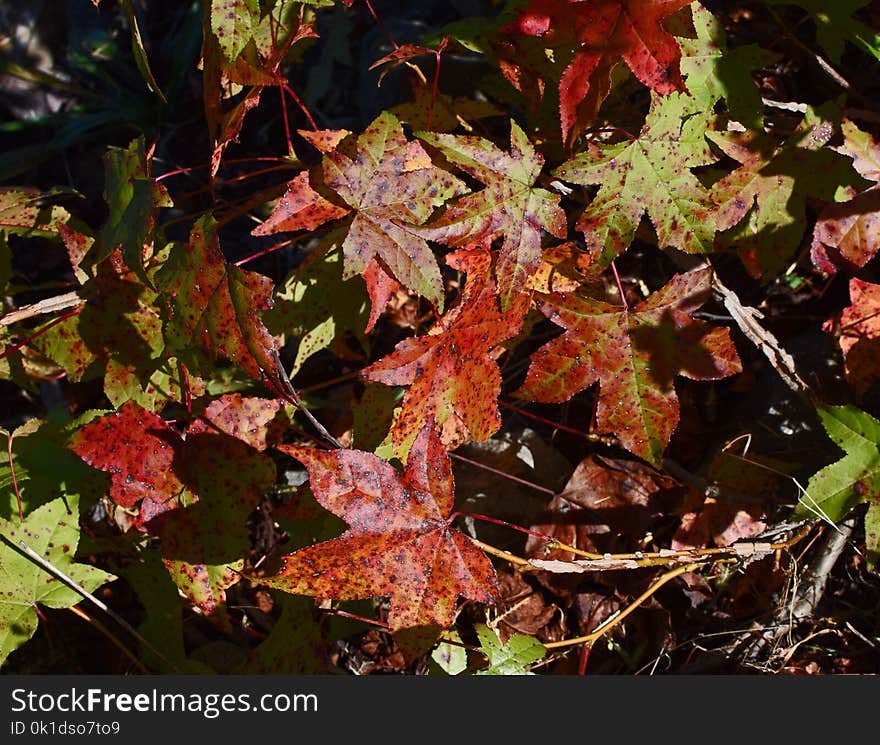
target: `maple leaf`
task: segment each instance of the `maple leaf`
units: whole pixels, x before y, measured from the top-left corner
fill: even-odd
[[[855,507],[861,503],[868,503],[869,507],[865,516],[866,542],[869,566],[875,566],[880,558],[880,453],[880,421],[854,406],[830,406],[816,409],[828,435],[845,454],[843,458],[823,468],[811,477],[792,516],[794,520],[816,517],[835,523],[839,522]]]
[[[167,346],[174,351],[196,357],[197,366],[201,354],[213,359],[226,358],[255,379],[263,381],[276,392],[284,396],[289,394],[289,385],[280,367],[277,340],[267,331],[258,314],[271,307],[272,281],[267,277],[228,264],[220,250],[215,222],[209,215],[196,222],[191,232],[188,246],[175,249],[157,277],[162,291],[161,301],[166,308],[163,329]]]
[[[734,245],[747,270],[754,277],[769,276],[785,267],[801,240],[806,224],[806,197],[811,196],[832,202],[837,187],[852,183],[854,175],[849,159],[824,146],[834,134],[836,128],[821,112],[809,111],[793,134],[781,146],[770,136],[762,132],[727,132],[709,131],[705,134],[725,154],[743,165],[714,183],[711,191],[716,207],[712,217],[717,231],[727,231],[743,221],[740,226],[722,239],[722,245]]]
[[[751,76],[751,71],[765,66],[776,60],[778,56],[753,44],[728,48],[726,40],[726,34],[720,21],[698,2],[692,2],[691,9],[696,38],[676,37],[682,52],[680,68],[686,80],[689,93],[706,111],[710,111],[719,99],[724,98],[732,118],[752,129],[761,129],[763,125],[763,106],[760,93]]]
[[[74,559],[80,535],[78,496],[69,494],[62,498],[58,498],[31,512],[20,525],[17,516],[13,522],[0,518],[0,624],[0,665],[4,662],[9,653],[30,639],[38,627],[38,603],[50,608],[67,608],[81,601],[81,595],[51,575],[47,571],[18,549],[18,542],[22,541],[85,589],[90,592],[116,577],[90,565],[78,563]]]
[[[230,61],[236,58],[253,35],[252,27],[259,21],[260,11],[258,0],[212,0],[210,12],[210,23],[211,29],[225,58]]]
[[[299,342],[290,372],[291,378],[297,374],[308,359],[319,351],[328,348],[341,354],[348,330],[353,334],[365,349],[370,348],[365,334],[369,331],[370,322],[362,334],[366,316],[366,301],[363,291],[355,285],[355,280],[342,281],[341,272],[342,259],[339,252],[331,250],[339,245],[339,236],[335,235],[322,243],[295,269],[276,288],[272,308],[263,315],[268,330],[287,339],[299,336]],[[379,309],[379,300],[373,306],[373,310]]]
[[[190,498],[175,468],[175,459],[183,442],[179,434],[159,416],[144,409],[134,402],[127,402],[115,413],[101,417],[80,428],[70,439],[69,448],[92,467],[111,474],[110,497],[115,503],[123,507],[139,506],[144,519],[137,521],[141,523],[166,510],[176,508],[185,498]]]
[[[365,379],[390,385],[411,385],[403,399],[401,411],[392,428],[393,443],[400,447],[433,419],[440,427],[449,422],[463,426],[475,440],[485,441],[497,430],[501,422],[497,402],[501,387],[501,376],[496,360],[499,344],[517,334],[528,306],[528,295],[522,295],[519,303],[503,314],[498,310],[491,270],[491,254],[483,248],[459,249],[446,257],[448,265],[467,273],[467,282],[459,305],[448,312],[428,335],[406,339],[398,343],[392,353],[361,371]]]
[[[260,579],[260,583],[295,594],[303,594],[325,599],[360,599],[386,595],[390,602],[388,622],[392,631],[420,625],[434,625],[448,628],[455,619],[458,596],[484,603],[494,602],[497,592],[495,571],[487,556],[464,535],[450,527],[449,518],[454,502],[454,480],[449,460],[431,421],[415,438],[403,474],[370,452],[345,449],[330,452],[284,445],[277,448],[303,463],[309,472],[311,489],[321,505],[344,520],[350,528],[338,538],[301,549],[283,558],[281,571],[275,576]]]
[[[537,270],[541,259],[541,230],[563,239],[568,232],[565,214],[559,205],[560,195],[533,186],[545,161],[519,126],[511,119],[510,153],[505,153],[491,142],[481,137],[419,132],[418,137],[439,150],[448,160],[485,185],[484,189],[461,197],[447,207],[443,215],[418,232],[428,237],[456,247],[503,238],[496,264],[496,281],[502,309],[508,310],[525,288],[529,277]]]
[[[853,159],[853,166],[860,175],[876,185],[860,192],[850,188],[851,198],[845,201],[829,204],[821,212],[814,227],[811,254],[814,265],[826,274],[833,274],[842,266],[863,267],[880,249],[880,144],[869,134],[862,131],[851,121],[845,120],[841,126],[844,137],[844,144],[834,150]]]
[[[202,84],[205,115],[212,148],[210,177],[216,176],[226,146],[237,140],[248,113],[259,104],[262,91],[266,85],[283,85],[286,79],[277,71],[284,57],[297,42],[317,36],[311,23],[297,21],[288,2],[272,3],[261,18],[257,0],[213,0],[211,12],[203,13],[202,44]],[[237,96],[241,85],[250,86],[243,96]]]
[[[712,251],[714,231],[709,216],[711,205],[708,192],[689,169],[717,161],[704,137],[712,116],[707,113],[696,113],[700,108],[694,99],[677,93],[661,98],[655,96],[641,132],[634,141],[607,145],[593,145],[556,169],[555,175],[567,181],[583,185],[600,184],[598,192],[581,216],[576,227],[584,233],[587,251],[597,268],[605,268],[631,244],[643,214],[647,212],[655,229],[660,248],[671,246],[689,253],[703,253]]]
[[[0,233],[7,233],[29,237],[56,235],[58,223],[66,223],[70,216],[66,209],[48,204],[48,198],[52,195],[44,195],[39,190],[28,187],[0,187]]]
[[[580,129],[594,119],[610,90],[612,72],[622,59],[640,81],[661,95],[685,89],[679,66],[681,51],[675,37],[663,28],[662,21],[690,4],[693,0],[533,0],[514,23],[502,29],[542,38],[548,47],[575,47],[574,55],[559,80],[560,118],[563,139],[569,141],[579,134]]]
[[[349,210],[334,204],[322,196],[309,185],[309,171],[303,171],[288,183],[286,191],[266,220],[250,233],[256,236],[269,235],[281,232],[300,230],[312,231],[329,221],[341,218],[349,214]]]
[[[129,401],[118,412],[101,417],[80,428],[70,439],[69,448],[91,466],[111,474],[109,496],[117,505],[138,508],[135,526],[161,539],[162,561],[181,590],[207,613],[213,613],[225,600],[225,590],[239,580],[240,558],[250,545],[246,520],[261,499],[264,489],[275,481],[274,462],[261,452],[278,436],[280,401],[243,398],[235,393],[213,401],[188,428],[184,437],[156,415]]]
[[[436,260],[426,242],[407,226],[423,224],[437,207],[464,190],[464,184],[447,172],[435,166],[419,143],[406,141],[400,122],[391,113],[383,112],[357,139],[357,152],[351,156],[338,148],[326,154],[323,161],[324,181],[356,212],[342,246],[345,259],[343,279],[365,272],[372,258],[379,257],[400,283],[425,297],[441,308],[443,304],[443,286]]]
[[[477,671],[475,675],[535,675],[529,670],[529,666],[543,658],[547,651],[544,645],[534,637],[521,634],[513,634],[504,644],[495,632],[484,624],[476,624],[475,628],[481,647],[481,651],[489,659],[489,669]]]
[[[847,381],[857,396],[862,397],[880,378],[880,285],[866,282],[853,277],[849,283],[850,305],[843,310],[838,321],[830,320],[823,324],[823,330],[830,332],[839,326],[839,344],[845,359],[845,374]]]
[[[354,146],[351,141],[309,137],[310,141],[325,153],[322,163],[323,183],[343,200],[348,209],[335,205],[315,191],[301,174],[290,184],[287,192],[269,219],[270,228],[259,227],[255,234],[305,228],[311,230],[327,221],[353,214],[342,245],[344,260],[343,280],[367,272],[374,260],[380,260],[395,280],[423,296],[442,309],[444,294],[439,268],[428,243],[411,227],[423,224],[436,208],[465,188],[463,183],[447,172],[435,167],[419,142],[406,140],[400,123],[393,114],[384,111],[358,136]]]
[[[742,367],[728,330],[690,317],[707,299],[711,289],[711,269],[704,269],[674,276],[665,286],[631,309],[563,292],[537,297],[539,310],[567,332],[535,351],[524,385],[515,393],[518,397],[547,402],[563,402],[598,381],[597,431],[614,433],[625,448],[654,464],[658,464],[679,420],[679,406],[673,380],[678,374],[696,380],[716,380],[741,372]]]
[[[71,452],[66,446],[71,432],[57,423],[38,419],[31,419],[8,433],[0,427],[0,437],[5,437],[7,442],[7,458],[0,460],[0,518],[18,519],[20,503],[25,514],[51,501],[61,495],[78,497],[84,503],[94,503],[106,490],[106,478],[96,473]]]

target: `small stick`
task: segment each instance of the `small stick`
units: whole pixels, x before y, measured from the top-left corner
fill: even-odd
[[[124,644],[98,620],[90,616],[78,606],[70,606],[68,610],[88,623],[92,625],[101,633],[106,637],[144,674],[150,674],[150,672]]]
[[[38,315],[52,313],[81,304],[85,301],[76,290],[64,294],[44,299],[35,303],[23,306],[0,317],[0,326],[8,326],[15,323]]]
[[[24,541],[18,540],[17,545],[28,557],[49,573],[55,576],[65,584],[83,597],[87,599],[112,618],[139,641],[173,669],[178,670],[177,666],[169,660],[123,618],[103,602],[58,568],[34,550]]]
[[[559,648],[581,644],[591,645],[598,639],[622,621],[655,593],[662,586],[682,574],[692,571],[701,566],[702,562],[695,562],[672,569],[660,576],[653,584],[625,609],[621,612],[611,616],[591,633],[580,637],[544,644],[545,648],[550,649]]]

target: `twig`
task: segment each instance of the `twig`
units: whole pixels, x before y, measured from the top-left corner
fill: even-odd
[[[829,531],[822,545],[818,548],[814,558],[803,572],[791,603],[778,609],[768,624],[753,623],[736,647],[747,662],[755,662],[773,644],[789,633],[795,625],[812,615],[823,596],[828,577],[848,542],[856,523],[856,517],[851,515],[835,526],[835,530]],[[772,633],[766,633],[768,625],[772,629]]]
[[[150,674],[150,672],[136,656],[108,629],[98,620],[90,616],[78,606],[70,606],[68,610],[88,623],[93,626],[111,642],[115,646],[144,674]]]
[[[19,540],[17,545],[28,557],[49,573],[53,575],[69,587],[103,611],[131,634],[140,642],[174,670],[179,671],[176,665],[146,639],[123,618],[98,598],[87,590],[57,567],[31,548],[26,542]]]
[[[621,622],[654,594],[661,587],[673,579],[685,573],[693,571],[702,565],[702,562],[694,562],[673,569],[661,575],[652,585],[621,612],[611,616],[590,633],[580,637],[544,644],[545,648],[552,649],[581,644],[591,645],[598,639]]]
[[[847,91],[851,91],[851,84],[829,63],[820,55],[812,50],[802,42],[793,34],[789,30],[786,24],[772,8],[768,6],[766,9],[788,39],[803,52],[812,59],[823,72],[840,87]]]
[[[0,326],[8,326],[20,321],[39,315],[52,313],[78,305],[84,302],[84,298],[76,290],[64,294],[44,299],[9,312],[0,318]]]
[[[818,402],[814,393],[798,374],[792,356],[783,349],[773,334],[765,329],[758,321],[764,316],[758,309],[742,305],[736,293],[725,286],[716,273],[713,273],[713,284],[722,296],[724,305],[737,325],[743,333],[767,358],[772,366],[792,390],[808,400],[811,405],[816,406]]]
[[[287,399],[297,407],[306,417],[318,431],[324,439],[337,449],[344,449],[342,443],[329,432],[314,416],[305,406],[291,383],[284,367],[276,350],[272,350],[271,353],[274,359],[275,365],[284,387],[284,393]]]

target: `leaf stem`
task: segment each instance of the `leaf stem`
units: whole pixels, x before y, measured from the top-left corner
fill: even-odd
[[[622,283],[614,260],[612,260],[610,265],[617,285],[623,307],[625,311],[629,311],[629,307]]]
[[[450,457],[515,482],[552,496],[556,496],[556,491],[521,478],[506,473],[500,470],[458,454],[451,451]]]
[[[296,93],[289,85],[288,83],[283,83],[282,87],[300,108],[306,117],[313,130],[318,131],[320,129],[313,118],[311,114],[303,102]]]

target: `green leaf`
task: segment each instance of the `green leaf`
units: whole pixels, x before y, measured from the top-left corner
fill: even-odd
[[[308,260],[308,265],[298,267],[276,288],[273,308],[265,313],[263,319],[270,333],[288,338],[299,338],[299,344],[290,374],[291,378],[296,375],[308,359],[323,349],[331,349],[336,342],[342,343],[347,332],[353,333],[363,347],[368,348],[368,341],[363,332],[368,316],[367,299],[360,283],[356,279],[342,280],[342,262],[339,252],[323,253],[319,245],[314,259]],[[332,242],[324,242],[324,248],[332,246]]]
[[[169,575],[157,551],[146,549],[139,551],[136,561],[129,562],[119,572],[132,587],[140,599],[147,616],[138,628],[138,632],[155,648],[162,652],[165,659],[159,658],[146,644],[140,648],[141,659],[149,667],[163,674],[168,674],[184,672],[194,674],[208,674],[215,672],[201,663],[186,658],[183,633],[183,606],[178,588]],[[170,668],[169,661],[174,667]]]
[[[6,433],[0,428],[0,441],[4,453],[0,458],[0,518],[18,522],[18,507],[12,475],[12,465],[15,469],[15,478],[25,514],[62,496],[76,496],[81,503],[92,503],[106,491],[106,477],[97,474],[66,448],[66,444],[69,434],[65,428],[53,422],[33,418],[12,432],[12,464],[6,454]]]
[[[755,277],[772,277],[788,265],[802,238],[806,225],[807,196],[832,201],[838,188],[856,183],[858,177],[849,158],[825,146],[835,133],[834,112],[809,109],[794,133],[780,146],[772,136],[761,131],[710,131],[705,134],[722,152],[743,165],[713,184],[711,194],[716,206],[709,220],[718,231],[729,231],[717,237],[721,245],[735,248],[749,273]]]
[[[725,33],[721,22],[699,3],[693,3],[691,7],[694,25],[697,35],[697,39],[676,37],[682,51],[681,72],[686,78],[688,90],[695,100],[708,112],[720,98],[725,98],[731,117],[752,129],[761,129],[763,124],[763,106],[760,93],[751,76],[751,71],[765,66],[777,59],[776,55],[753,44],[728,49]]]
[[[483,624],[476,624],[475,628],[481,645],[481,651],[489,658],[490,667],[486,670],[479,670],[475,675],[534,675],[527,667],[539,660],[546,654],[546,647],[535,638],[520,634],[513,634],[504,645],[495,632]]]
[[[150,177],[150,164],[143,137],[138,137],[126,149],[112,148],[104,155],[105,183],[103,195],[109,210],[109,215],[99,234],[95,248],[88,259],[94,264],[101,262],[120,247],[126,264],[146,286],[152,286],[144,266],[144,246],[151,243],[158,209],[173,206],[170,197],[164,186]]]
[[[850,405],[819,408],[818,412],[827,433],[845,454],[843,458],[825,467],[811,477],[794,513],[794,520],[818,516],[837,523],[859,504],[867,502],[870,506],[866,519],[866,542],[869,553],[875,563],[880,549],[880,536],[878,532],[878,505],[880,498],[880,421],[860,409]]]
[[[168,103],[152,72],[144,46],[133,5],[132,0],[125,0],[125,8],[128,15],[131,26],[132,42],[132,52],[136,65],[149,89],[158,95],[164,104]]]
[[[864,499],[864,494],[874,494],[880,491],[880,480],[873,486],[875,479],[880,478],[880,421],[860,409],[850,405],[820,408],[818,412],[828,435],[846,454],[844,458],[822,469],[811,478],[806,489],[808,496],[802,497],[796,513],[796,517],[816,516],[817,510],[824,516],[834,522],[841,520],[850,510]]]
[[[600,268],[605,268],[631,244],[643,215],[646,210],[656,231],[659,247],[672,246],[688,253],[707,253],[713,249],[714,230],[709,218],[711,205],[708,193],[690,169],[717,161],[703,135],[713,116],[702,112],[703,106],[694,99],[683,94],[671,94],[663,97],[653,94],[651,109],[636,140],[608,145],[593,145],[558,168],[555,173],[564,180],[583,185],[600,184],[599,190],[580,218],[576,227],[584,233],[587,251]]]
[[[19,541],[25,542],[28,547],[45,558],[54,566],[90,592],[109,581],[115,579],[113,575],[91,566],[73,561],[80,535],[78,499],[75,495],[67,495],[66,500],[60,497],[30,513],[22,525],[15,517],[11,522],[0,518],[0,665],[4,662],[10,653],[30,639],[38,627],[37,603],[54,608],[66,608],[83,600],[78,593],[54,577],[19,549]]]
[[[283,608],[281,614],[268,637],[253,651],[249,660],[237,673],[251,675],[269,674],[278,675],[305,675],[327,673],[327,668],[322,662],[326,656],[320,628],[314,617],[314,601],[310,598],[295,596],[280,592],[274,594],[275,603]]]
[[[260,19],[260,10],[258,0],[212,0],[210,14],[210,26],[217,40],[219,47],[227,61],[233,62],[253,36],[253,31]]]
[[[434,650],[431,655],[432,667],[447,675],[458,675],[466,669],[467,665],[467,650],[460,644],[461,640],[457,633],[453,632],[447,636],[453,640],[460,642],[456,644],[449,641],[441,641]]]

